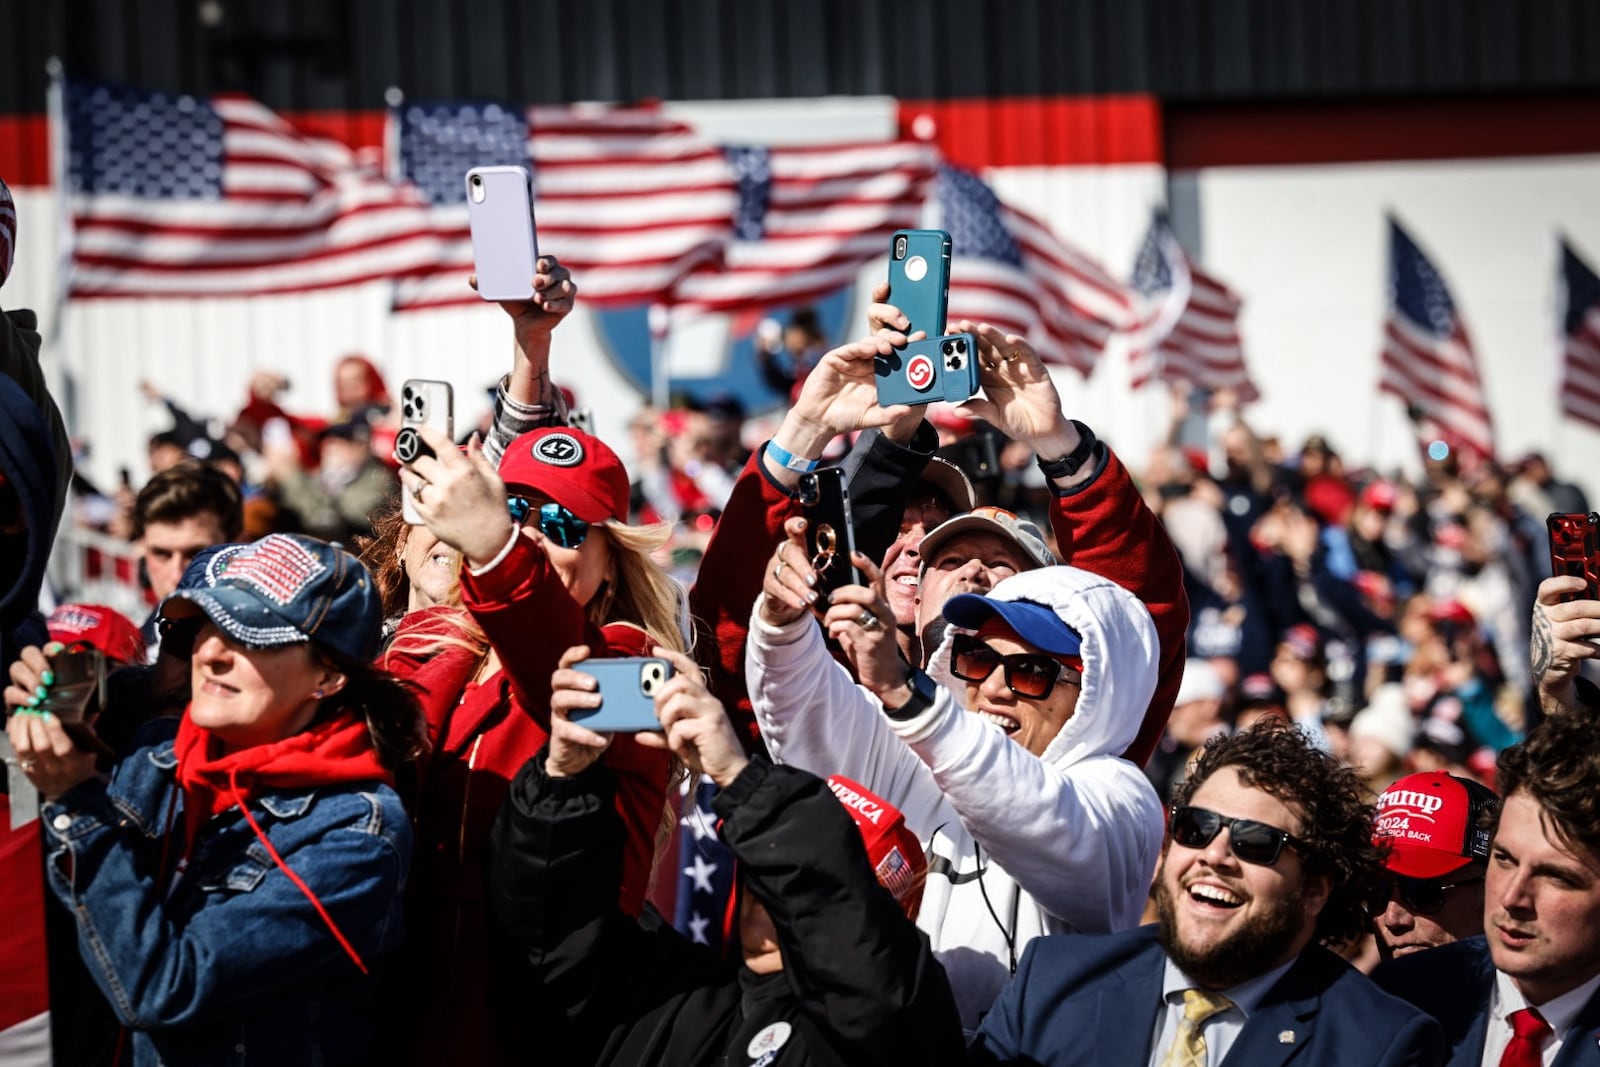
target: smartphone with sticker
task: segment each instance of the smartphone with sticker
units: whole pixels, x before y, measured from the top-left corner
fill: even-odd
[[[573,664],[573,668],[596,678],[602,702],[599,708],[574,710],[570,715],[571,720],[597,732],[606,733],[660,731],[661,727],[655,711],[654,699],[674,673],[671,663],[664,659],[655,657],[594,658]]]
[[[913,342],[902,348],[896,348],[888,356],[874,356],[877,400],[881,408],[902,404],[914,405],[935,402],[962,403],[978,392],[977,342],[973,334],[960,333]]]
[[[920,330],[932,339],[945,333],[952,243],[949,232],[932,229],[902,229],[892,236],[888,275],[889,288],[888,303],[897,307],[911,321],[905,335]]]
[[[1547,517],[1552,575],[1569,575],[1586,579],[1587,591],[1581,594],[1564,594],[1561,598],[1562,602],[1581,599],[1600,600],[1600,513],[1592,512],[1586,515],[1582,513],[1551,513]]]
[[[802,474],[795,494],[806,521],[805,538],[811,565],[816,575],[814,590],[819,596],[812,608],[820,615],[827,610],[833,592],[842,586],[861,583],[861,576],[851,560],[855,549],[850,498],[841,468],[831,467]]]
[[[525,300],[532,297],[538,252],[532,201],[533,193],[532,175],[525,166],[477,166],[466,173],[467,207],[478,293],[482,299],[492,301]]]
[[[404,465],[432,452],[416,430],[421,426],[430,426],[449,438],[454,439],[453,414],[453,387],[445,380],[409,379],[403,383],[401,391],[401,428],[395,439],[395,456]],[[413,498],[408,491],[402,494],[402,513],[405,523],[422,526],[423,520],[415,510]]]

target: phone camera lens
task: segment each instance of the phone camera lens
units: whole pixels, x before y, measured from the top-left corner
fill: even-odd
[[[471,181],[474,186],[482,186],[482,180],[481,176],[477,175],[473,175]]]
[[[908,243],[906,237],[900,237],[895,240],[894,253],[896,259],[904,259],[908,249]]]
[[[950,355],[955,349],[954,343],[946,341],[943,346],[943,351],[946,355]]]

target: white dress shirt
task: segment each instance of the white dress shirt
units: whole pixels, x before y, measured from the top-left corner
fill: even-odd
[[[1490,1004],[1483,1056],[1480,1062],[1483,1067],[1497,1067],[1514,1034],[1509,1018],[1514,1011],[1534,1007],[1550,1026],[1553,1032],[1542,1047],[1542,1063],[1547,1067],[1553,1064],[1562,1046],[1564,1036],[1584,1006],[1600,987],[1600,974],[1578,987],[1543,1004],[1531,1004],[1507,974],[1497,971]]]

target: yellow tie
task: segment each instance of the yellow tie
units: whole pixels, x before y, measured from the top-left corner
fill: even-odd
[[[1186,989],[1184,993],[1184,1010],[1173,1041],[1159,1067],[1209,1067],[1207,1046],[1201,1028],[1207,1019],[1232,1007],[1232,1002],[1225,997],[1198,989]]]

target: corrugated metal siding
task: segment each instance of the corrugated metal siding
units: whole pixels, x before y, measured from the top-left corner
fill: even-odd
[[[76,74],[180,91],[244,90],[280,110],[372,109],[382,105],[384,89],[398,85],[414,98],[488,96],[521,101],[764,98],[875,94],[922,99],[1144,92],[1173,102],[1541,90],[1590,91],[1600,88],[1600,5],[1582,0],[875,0],[316,0],[0,0],[7,30],[0,38],[0,114],[34,113],[44,106],[44,58],[58,54]]]

